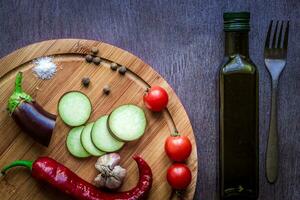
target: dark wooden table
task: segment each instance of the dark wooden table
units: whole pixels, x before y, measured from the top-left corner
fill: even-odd
[[[140,57],[156,69],[173,87],[182,101],[190,117],[197,138],[199,162],[198,182],[195,199],[211,200],[218,199],[218,125],[217,121],[218,107],[216,100],[217,93],[216,82],[218,69],[223,57],[224,47],[224,35],[222,29],[222,15],[224,11],[251,11],[250,53],[252,58],[259,68],[260,80],[260,200],[296,200],[300,199],[300,85],[300,0],[271,0],[267,1],[251,0],[236,0],[154,1],[133,1],[61,0],[0,0],[0,56],[4,56],[18,48],[39,41],[56,38],[82,38],[100,40],[117,46],[127,50]],[[279,102],[280,166],[279,179],[275,185],[268,184],[265,177],[264,163],[270,110],[270,79],[263,62],[263,45],[268,24],[270,19],[291,19],[291,24],[288,63],[280,81]]]

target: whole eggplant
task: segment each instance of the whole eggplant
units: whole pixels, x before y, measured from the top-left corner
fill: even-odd
[[[41,144],[47,146],[49,145],[55,125],[56,120],[56,116],[50,113],[45,110],[29,95],[22,90],[22,72],[19,72],[16,77],[15,84],[15,88],[13,93],[9,99],[7,107],[8,111],[16,123],[20,126],[23,131],[29,135],[35,140]]]

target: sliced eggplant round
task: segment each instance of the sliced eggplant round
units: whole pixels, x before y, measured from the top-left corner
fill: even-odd
[[[111,134],[121,141],[131,141],[139,139],[144,133],[146,128],[147,123],[145,114],[143,110],[139,107],[135,105],[129,104],[127,105],[123,105],[119,107],[112,111],[113,112],[109,115],[108,124],[108,128]]]
[[[94,156],[98,156],[97,157],[101,156],[105,154],[106,153],[100,150],[93,144],[91,136],[91,132],[94,124],[94,122],[87,124],[82,131],[81,136],[81,141],[82,145],[87,152]]]
[[[86,123],[90,116],[92,111],[92,107],[91,103],[89,99],[86,95],[81,92],[77,91],[72,91],[63,95],[59,101],[58,107],[58,111],[60,116],[64,123],[65,123],[70,126],[74,127],[76,126],[80,126]]]
[[[107,128],[107,122],[108,116],[106,115],[98,119],[94,124],[92,131],[92,141],[98,149],[99,149],[106,152],[113,152],[117,151],[123,147],[124,143],[124,142],[119,141],[112,136]]]
[[[69,152],[74,156],[79,158],[83,158],[91,156],[91,154],[86,151],[83,147],[80,140],[82,131],[84,128],[84,126],[79,126],[81,127],[76,127],[70,130],[70,131],[67,137],[66,144]]]

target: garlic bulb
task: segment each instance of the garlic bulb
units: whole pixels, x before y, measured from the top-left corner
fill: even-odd
[[[119,188],[122,184],[123,180],[126,175],[126,169],[122,168],[121,166],[117,165],[120,161],[120,155],[116,153],[112,153],[110,154],[106,154],[99,158],[95,165],[95,167],[100,173],[94,180],[95,186],[98,187],[105,187],[109,189],[115,189]]]

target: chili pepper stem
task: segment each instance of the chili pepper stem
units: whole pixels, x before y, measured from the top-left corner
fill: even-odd
[[[8,110],[10,114],[12,114],[19,104],[23,101],[27,102],[31,102],[32,101],[32,97],[26,93],[22,91],[22,78],[23,80],[22,72],[18,72],[17,76],[16,74],[15,86],[13,94],[10,97],[9,102],[8,100],[7,110]]]
[[[1,173],[3,176],[6,172],[8,170],[14,167],[22,166],[27,168],[31,170],[32,168],[33,161],[32,163],[32,161],[22,160],[17,160],[6,166],[1,169]]]

